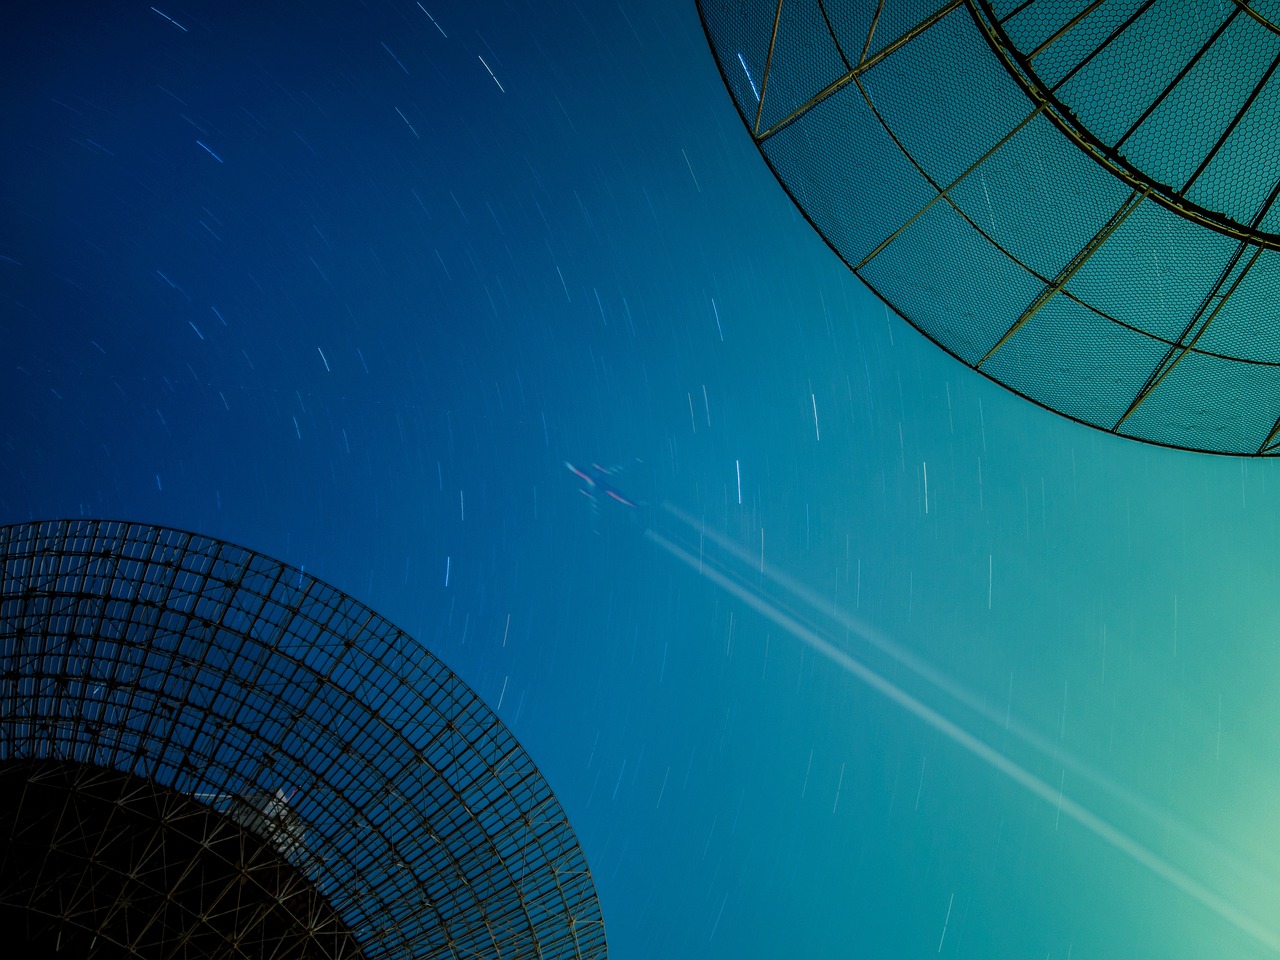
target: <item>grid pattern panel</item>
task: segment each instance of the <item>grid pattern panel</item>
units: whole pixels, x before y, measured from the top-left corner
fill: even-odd
[[[890,224],[900,224],[936,196],[936,191],[898,149],[889,134],[868,111],[845,107],[843,101],[863,97],[851,84],[812,108],[815,113],[835,112],[831,123],[793,124],[780,130],[761,145],[774,169],[794,169],[797,173],[787,186],[811,222],[854,264],[871,253],[893,233]],[[881,185],[864,175],[864,166],[875,166],[891,176],[897,187],[892,191],[882,190]],[[810,166],[804,160],[814,154],[850,158],[841,164]]]
[[[1233,0],[1213,5],[1164,0],[697,0],[710,47],[750,135],[784,188],[838,255],[892,308],[962,362],[1026,398],[1074,420],[1147,442],[1214,453],[1275,456],[1280,354],[1280,307],[1273,259],[1280,251],[1280,4]]]
[[[224,816],[197,800],[165,790],[156,783],[91,766],[45,761],[0,763],[0,806],[4,811],[5,840],[0,847],[0,912],[12,944],[26,942],[28,956],[163,957],[173,960],[199,960],[212,956],[249,960],[359,960],[357,944],[316,890],[282,859],[281,835],[264,829],[266,817],[246,804]]]
[[[491,711],[427,650],[348,596],[277,561],[210,538],[146,525],[99,521],[57,521],[0,528],[0,762],[64,761],[121,772],[226,810],[247,805],[277,827],[276,848],[327,900],[368,957],[539,958],[571,960],[606,957],[603,923],[591,876],[564,812],[528,756]]]

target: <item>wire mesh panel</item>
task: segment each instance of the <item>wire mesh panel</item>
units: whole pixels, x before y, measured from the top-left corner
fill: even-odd
[[[1280,1],[1236,0],[1210,4],[1183,0],[698,0],[704,27],[727,88],[764,158],[806,217],[857,275],[908,321],[968,366],[1051,410],[1100,429],[1145,441],[1200,451],[1270,456],[1280,451],[1280,136]]]
[[[365,957],[539,958],[581,960],[606,957],[605,935],[594,883],[566,815],[536,768],[491,710],[424,648],[352,598],[280,562],[210,538],[152,526],[91,520],[36,523],[0,528],[0,782],[34,768],[45,785],[59,780],[49,770],[91,771],[66,775],[72,783],[99,783],[105,770],[156,792],[140,809],[198,805],[224,833],[230,825],[257,840],[247,846],[305,879],[329,907],[311,914],[338,918]],[[332,950],[298,955],[345,955],[354,949],[325,923]],[[18,834],[15,800],[4,811],[10,847]],[[164,955],[186,955],[182,944],[167,944]]]
[[[136,777],[81,764],[39,760],[0,763],[0,810],[4,810],[4,840],[0,848],[0,918],[12,951],[21,943],[25,958],[71,956],[109,960],[128,957],[213,957],[290,960],[360,960],[359,944],[310,882],[281,858],[270,835],[257,832],[195,800]]]

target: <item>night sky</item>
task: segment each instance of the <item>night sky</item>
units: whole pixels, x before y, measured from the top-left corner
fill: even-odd
[[[947,356],[866,292],[795,210],[751,144],[719,77],[692,0],[269,3],[33,3],[5,12],[0,30],[0,522],[90,516],[183,527],[275,556],[348,592],[421,640],[498,711],[561,798],[594,872],[613,957],[1266,958],[1280,952],[1279,702],[1275,586],[1280,580],[1280,508],[1275,464],[1161,449],[1103,435],[1020,400]],[[584,489],[565,461],[602,480],[636,507]]]

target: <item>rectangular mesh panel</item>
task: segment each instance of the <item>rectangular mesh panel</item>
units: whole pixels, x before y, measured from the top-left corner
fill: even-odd
[[[1236,241],[1185,220],[1149,200],[1140,205],[1071,279],[1066,288],[1104,313],[1157,337],[1172,340],[1180,336],[1196,309],[1227,264],[1237,245]]]
[[[1087,9],[1094,0],[1055,0],[1052,17],[1039,16],[1034,3],[1028,4],[1023,0],[995,0],[990,5],[995,17],[1001,21],[1012,42],[1021,50],[1033,50],[1051,37],[1059,28],[1061,23],[1073,20]],[[1103,5],[1102,12],[1094,11],[1092,23],[1102,22],[1111,13],[1125,6],[1135,7],[1137,0],[1112,0]]]
[[[1280,51],[1280,38],[1260,28],[1248,16],[1240,15],[1123,145],[1123,155],[1153,180],[1181,190],[1241,109],[1270,62]],[[1261,197],[1249,208],[1242,201],[1237,184],[1220,180],[1207,186],[1206,194],[1218,194],[1218,202],[1208,204],[1211,208],[1223,210],[1241,222],[1249,223]],[[1264,118],[1248,112],[1249,129],[1233,131],[1233,136],[1244,135],[1246,139],[1241,145],[1257,159],[1269,159],[1270,150],[1257,151],[1257,144],[1248,142],[1262,132],[1257,123]],[[1198,119],[1193,125],[1184,122],[1189,116]],[[1260,178],[1255,175],[1249,179],[1255,186]],[[1218,177],[1230,170],[1219,168]]]
[[[945,202],[939,202],[893,241],[862,270],[861,276],[878,291],[893,291],[889,302],[934,340],[969,364],[975,363],[1007,329],[1041,290],[1042,285],[984,240],[979,233]]]
[[[909,163],[871,113],[857,87],[851,83],[813,108],[804,117],[763,142],[761,148],[799,204],[825,238],[854,266],[937,194]]]
[[[880,115],[904,149],[940,186],[951,183],[1030,112],[1029,100],[995,58],[965,8],[958,8],[864,73],[861,81]]]
[[[1069,72],[1099,46],[1142,5],[1142,0],[1108,0],[1036,58],[1036,74],[1050,87],[1059,87],[1065,91],[1079,83],[1086,91],[1089,83],[1098,83],[1097,72],[1086,79],[1077,74],[1066,83],[1062,82]],[[1025,31],[1024,36],[1044,37],[1060,28],[1064,20],[1053,4],[1028,4],[1010,24],[1010,34]],[[1131,58],[1127,66],[1123,60],[1115,65],[1114,77],[1129,79],[1130,72],[1147,75],[1137,77],[1137,86],[1159,90],[1165,84],[1153,81],[1150,70],[1143,70],[1146,59],[1142,50],[1134,51],[1134,37],[1144,30],[1139,18],[1139,25],[1111,44],[1111,59],[1122,46]],[[1110,129],[1123,129],[1138,118],[1136,110],[1126,118],[1118,115],[1110,115]],[[1212,33],[1212,27],[1199,31],[1204,38]],[[1023,49],[1033,49],[1040,43],[1036,43]],[[1204,3],[1213,12],[1217,11]]]
[[[1249,364],[1198,354],[1187,354],[1121,427],[1121,432],[1129,436],[1166,443],[1189,445],[1192,440],[1206,449],[1225,451],[1257,451],[1271,426],[1280,415],[1280,367]]]
[[[1196,349],[1201,352],[1226,354],[1237,358],[1268,362],[1280,356],[1280,301],[1276,298],[1280,287],[1280,252],[1269,250],[1262,253],[1249,269],[1238,286],[1196,343]],[[1253,250],[1249,250],[1242,259],[1246,261],[1252,258]]]
[[[1280,173],[1280,139],[1275,134],[1280,128],[1280,76],[1274,75],[1187,194],[1188,200],[1212,210],[1222,210],[1232,214],[1240,223],[1252,223]],[[1280,232],[1280,204],[1273,204],[1260,224],[1261,230],[1271,233]]]
[[[781,9],[772,63],[778,69],[770,69],[766,78],[764,57],[754,60],[745,56],[757,89],[763,98],[760,131],[765,130],[791,113],[848,72],[823,17],[817,0],[784,0]],[[755,103],[748,103],[748,121],[754,117]],[[735,61],[725,60],[731,69]],[[772,14],[774,4],[766,4]]]
[[[1124,202],[1131,190],[1063,138],[1051,121],[1039,115],[949,193],[953,200],[1001,246],[1047,280],[1053,280]],[[1043,230],[1044,223],[1052,223],[1055,229]]]
[[[1065,297],[1054,297],[1028,321],[981,369],[1021,393],[1071,417],[1093,423],[1114,423],[1125,411],[1167,349],[1165,345],[1106,320]]]
[[[758,100],[758,93],[772,33],[775,6],[771,4],[743,4],[734,0],[707,0],[699,6],[708,30],[708,38],[736,106],[745,117],[754,118]]]
[[[945,6],[941,0],[885,0],[867,52],[868,58],[873,57]],[[836,0],[825,4],[834,30],[841,46],[851,59],[860,56],[877,9],[878,0]]]

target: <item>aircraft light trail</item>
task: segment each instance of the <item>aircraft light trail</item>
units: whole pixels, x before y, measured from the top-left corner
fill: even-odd
[[[852,677],[883,696],[993,770],[1000,773],[1054,809],[1058,817],[1065,816],[1272,951],[1280,954],[1280,935],[1234,903],[1064,792],[1065,774],[1068,768],[1141,809],[1147,805],[1060,752],[1029,731],[1013,731],[1021,740],[1039,748],[1062,765],[1062,784],[1056,787],[858,659],[790,613],[759,590],[746,586],[700,550],[697,556],[650,526],[644,533],[647,539]],[[843,624],[879,650],[905,656],[899,664],[967,705],[980,708],[977,699],[872,629],[849,619]],[[735,553],[741,550],[676,508],[664,504],[661,511],[698,533],[699,544],[709,538]],[[1245,866],[1231,862],[1230,867],[1244,873]],[[1181,828],[1184,838],[1196,839]],[[770,574],[770,582],[782,579]],[[979,712],[986,716],[990,711],[983,708]]]

